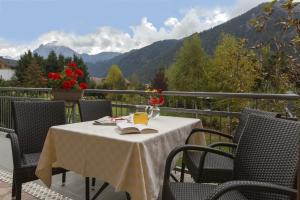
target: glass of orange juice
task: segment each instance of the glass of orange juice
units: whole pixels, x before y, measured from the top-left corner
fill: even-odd
[[[145,112],[136,112],[135,114],[134,112],[133,119],[134,124],[142,124],[147,125],[148,123],[148,114]]]

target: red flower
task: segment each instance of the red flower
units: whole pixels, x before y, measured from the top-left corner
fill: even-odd
[[[68,90],[72,88],[72,85],[70,81],[63,81],[62,88],[66,90]]]
[[[77,80],[71,79],[73,80],[70,80],[71,85],[74,86],[76,83],[77,85]]]
[[[70,68],[66,68],[65,71],[66,76],[70,77],[73,76],[73,70]]]
[[[48,77],[49,79],[53,79],[55,73],[50,72],[49,74],[48,72]]]
[[[78,76],[77,78],[77,75],[74,74],[69,77],[75,80],[77,80]]]
[[[83,77],[84,74],[82,70],[80,69],[76,69],[75,72],[76,75],[80,77]]]
[[[157,105],[158,103],[158,98],[154,97],[150,97],[149,102],[149,104],[153,106],[153,105]]]
[[[150,97],[150,98],[148,102],[150,105],[155,106],[155,105],[159,106],[164,104],[164,100],[163,96],[158,97],[160,98],[156,97]]]
[[[159,99],[159,105],[163,105],[164,103],[164,97],[161,95]],[[160,91],[160,93],[161,93],[161,92]]]
[[[55,73],[51,72],[49,73],[48,74],[48,78],[53,80],[57,80],[61,79],[61,75],[59,73]]]
[[[61,78],[61,74],[59,73],[54,73],[53,75],[53,79],[56,80],[62,79]]]
[[[79,86],[82,90],[85,89],[89,88],[88,87],[88,84],[86,83],[80,83]]]
[[[76,68],[77,67],[77,63],[76,63],[72,61],[68,63],[68,66],[71,67]]]

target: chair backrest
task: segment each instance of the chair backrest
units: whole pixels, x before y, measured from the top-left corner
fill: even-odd
[[[79,103],[79,107],[81,119],[81,121],[91,121],[96,120],[102,117],[107,116],[112,116],[112,108],[111,101],[103,100],[80,100]]]
[[[234,143],[238,143],[245,127],[247,121],[250,114],[254,114],[266,116],[275,117],[279,114],[277,113],[264,111],[256,109],[246,108],[242,111],[242,112],[239,119],[239,123],[235,130],[234,134],[233,135],[233,141]]]
[[[296,180],[299,156],[300,123],[298,122],[258,115],[250,114],[243,133],[239,142],[234,163],[234,176],[236,180],[244,180],[266,182],[281,185],[292,188],[296,188]],[[256,192],[257,193],[244,193],[250,199],[262,199],[266,200],[277,199],[287,199],[282,197]]]
[[[66,124],[65,113],[65,105],[63,101],[14,101],[12,103],[13,115],[14,117],[15,131],[18,137],[19,142],[21,151],[22,154],[31,153],[36,153],[41,152],[49,129],[52,126]]]

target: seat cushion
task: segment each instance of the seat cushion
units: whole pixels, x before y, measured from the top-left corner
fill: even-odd
[[[37,165],[39,160],[40,154],[42,153],[33,153],[29,154],[23,154],[23,158],[22,160],[23,164],[28,165]]]
[[[170,190],[172,194],[173,198],[173,200],[203,200],[209,197],[209,195],[213,193],[214,189],[216,189],[217,185],[204,184],[194,183],[177,183],[174,182],[170,183]],[[220,198],[218,199],[223,200],[246,200],[247,198],[237,191],[232,191],[225,194]]]
[[[221,183],[227,181],[232,180],[233,174],[233,159],[229,158],[219,155],[211,153],[207,153],[205,160],[203,171],[203,172],[200,176],[199,171],[199,167],[200,159],[203,154],[202,152],[190,151],[186,153],[186,158],[185,162],[187,167],[193,178],[196,182],[209,183],[213,182],[214,183]]]
[[[29,154],[23,154],[21,170],[20,169],[17,173],[21,176],[24,181],[25,182],[34,180],[38,179],[35,174],[36,169],[40,156],[41,153],[33,153]],[[52,175],[60,174],[68,171],[62,168],[53,168],[52,171]]]

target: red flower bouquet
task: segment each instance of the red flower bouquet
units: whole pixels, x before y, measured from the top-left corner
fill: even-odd
[[[162,93],[162,91],[157,89],[152,90],[149,91],[147,91],[153,93],[153,95],[150,95],[148,102],[151,106],[160,106],[164,104],[164,98],[161,93]],[[158,93],[158,96],[155,96],[155,94],[157,95]]]
[[[80,77],[84,77],[84,73],[82,69],[78,68],[77,63],[73,62],[69,62],[67,66],[65,66],[63,71],[61,72],[52,72],[48,73],[48,82],[50,86],[54,89],[62,89],[68,91],[72,90],[75,91],[80,91],[88,88],[88,84],[79,80],[78,78]]]
[[[160,106],[164,104],[164,98],[162,94],[162,90],[159,90],[156,89],[152,90],[148,90],[145,92],[149,92],[152,94],[149,97],[149,98],[148,102],[150,106],[147,106],[145,110],[147,112],[150,119],[155,119],[159,117],[160,115],[160,110],[158,106]]]

